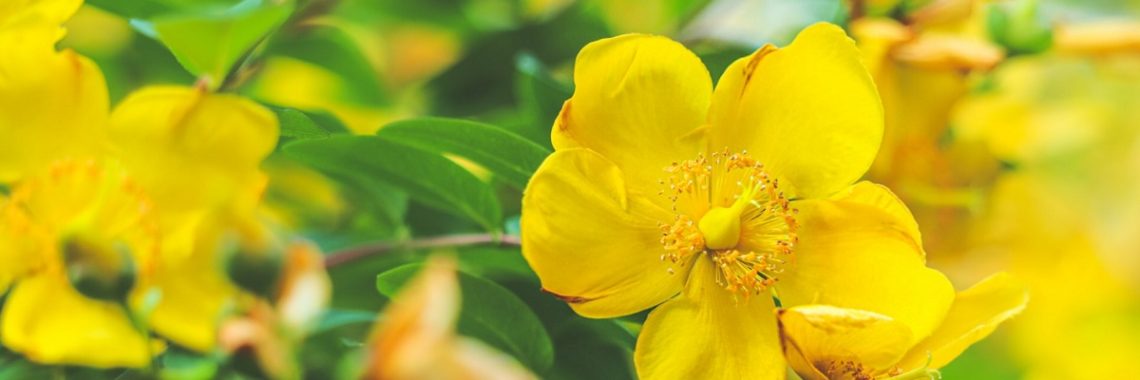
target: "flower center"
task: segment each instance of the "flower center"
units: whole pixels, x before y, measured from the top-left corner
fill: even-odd
[[[727,150],[699,156],[695,159],[674,163],[665,169],[667,177],[660,182],[664,188],[659,194],[670,198],[675,216],[672,223],[661,223],[664,253],[661,258],[683,266],[699,253],[703,253],[717,265],[717,282],[731,292],[745,295],[758,294],[774,284],[792,257],[797,238],[796,211],[779,189],[778,181],[770,176],[762,164],[751,158],[747,152],[731,153]]]
[[[854,361],[828,361],[822,371],[829,379],[846,380],[873,380],[874,376],[870,375],[863,365]]]

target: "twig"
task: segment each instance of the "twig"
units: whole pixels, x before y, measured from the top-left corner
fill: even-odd
[[[325,257],[325,267],[330,268],[362,259],[372,256],[400,250],[413,250],[450,247],[457,247],[492,244],[502,247],[521,247],[521,241],[517,236],[490,234],[458,234],[394,242],[382,242],[368,243],[331,253]]]

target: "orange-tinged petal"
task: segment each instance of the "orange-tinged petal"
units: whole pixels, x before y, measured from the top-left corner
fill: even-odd
[[[867,375],[887,372],[906,352],[912,340],[911,331],[902,323],[884,315],[861,310],[840,308],[828,305],[805,305],[779,310],[780,333],[785,352],[793,369],[805,379],[826,380],[829,374],[836,378],[843,371],[861,371]]]
[[[588,317],[612,317],[633,313],[662,302],[679,291],[683,280],[683,273],[670,274],[669,265],[661,258],[664,253],[659,223],[672,221],[671,214],[648,200],[646,196],[626,188],[626,182],[617,166],[591,150],[578,148],[559,150],[546,160],[531,179],[523,198],[521,226],[523,254],[540,279],[545,290],[561,297],[578,313]]]
[[[113,303],[97,301],[84,297],[73,289],[62,274],[43,273],[22,279],[8,296],[0,320],[0,337],[6,347],[23,354],[32,361],[50,364],[74,364],[99,368],[120,367],[143,367],[149,364],[151,355],[161,352],[161,345],[148,347],[147,338],[133,326],[122,307]]]
[[[772,298],[762,295],[739,299],[716,282],[716,269],[711,260],[703,257],[696,261],[686,284],[684,293],[666,302],[651,312],[641,331],[634,354],[638,375],[646,379],[740,379],[745,378],[768,379],[782,379],[786,376],[785,361],[780,349]]]
[[[817,197],[826,196],[854,182],[867,171],[878,150],[883,131],[883,111],[875,86],[861,61],[860,54],[853,42],[835,25],[817,24],[807,28],[786,48],[763,47],[750,57],[739,59],[727,69],[718,82],[709,119],[712,127],[709,131],[710,149],[736,151],[747,150],[781,180],[781,185],[790,185],[790,193],[800,197]]]
[[[984,338],[994,331],[998,325],[1018,314],[1024,309],[1029,300],[1029,296],[1026,287],[1006,273],[999,273],[985,279],[967,290],[958,293],[951,308],[942,323],[935,332],[909,351],[899,364],[905,371],[927,365],[931,368],[940,368],[950,362],[972,344]]]
[[[704,125],[712,91],[712,84],[707,70],[696,56],[678,43],[663,37],[642,35],[624,35],[593,42],[582,49],[577,58],[574,73],[575,91],[571,99],[566,102],[552,130],[552,142],[556,150],[580,146],[594,150],[612,162],[622,171],[630,187],[649,192],[658,190],[658,180],[664,177],[664,168],[673,162],[694,158],[703,148],[698,127]]]
[[[793,203],[800,211],[797,218],[801,225],[795,261],[780,278],[777,289],[784,306],[811,304],[825,304],[874,312],[886,315],[907,325],[914,334],[912,344],[929,335],[940,323],[954,297],[953,287],[942,273],[926,267],[913,219],[905,207],[887,190],[879,185],[864,182],[827,200],[809,200]]]
[[[460,306],[460,294],[454,260],[434,257],[400,293],[384,313],[384,317],[374,330],[370,344],[370,356],[367,372],[370,378],[406,378],[432,370],[433,360],[445,355],[450,348],[455,335],[455,328]]]

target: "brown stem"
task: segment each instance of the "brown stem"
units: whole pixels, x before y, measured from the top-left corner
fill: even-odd
[[[395,242],[382,242],[368,243],[331,253],[325,257],[325,267],[330,268],[369,257],[399,250],[413,250],[450,247],[457,247],[492,244],[501,247],[518,247],[522,245],[519,237],[507,235],[479,234],[458,234]]]

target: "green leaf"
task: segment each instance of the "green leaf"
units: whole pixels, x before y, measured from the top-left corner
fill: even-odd
[[[379,318],[375,312],[354,310],[337,310],[333,309],[325,312],[316,326],[308,334],[315,335],[327,331],[350,325],[361,324],[372,324]]]
[[[158,17],[144,23],[135,23],[136,28],[143,32],[149,27],[186,70],[197,76],[208,76],[215,87],[222,83],[236,62],[249,52],[287,19],[293,10],[293,2],[265,3],[261,0],[247,0],[224,10],[206,10],[188,14],[184,13]]]
[[[267,106],[276,113],[280,127],[280,136],[283,141],[294,140],[299,140],[328,137],[334,134],[347,133],[347,128],[334,117],[326,113],[315,113],[302,111],[291,108],[272,106]]]
[[[206,357],[187,352],[177,351],[172,351],[161,356],[161,369],[159,372],[162,379],[167,380],[201,380],[217,378],[219,367],[219,363],[210,357]]]
[[[538,373],[543,373],[552,366],[554,353],[550,337],[538,318],[528,306],[509,290],[491,281],[465,273],[459,272],[459,279],[462,303],[458,327],[459,334],[475,337],[517,358],[525,365]],[[376,285],[379,292],[390,298],[396,296],[401,288],[422,268],[423,264],[408,264],[377,275]]]
[[[499,231],[502,218],[499,203],[491,187],[460,166],[438,154],[398,143],[379,136],[362,136],[340,135],[328,138],[297,141],[284,146],[285,153],[301,162],[323,171],[330,171],[368,177],[395,185],[405,191],[414,200],[433,208],[474,221],[489,231]]]
[[[534,284],[538,284],[538,279],[523,257],[519,247],[507,248],[489,246],[478,246],[461,249],[458,258],[459,268],[465,272],[482,277],[496,280],[502,278],[517,278],[531,280]]]
[[[516,188],[522,189],[550,151],[528,140],[499,128],[489,125],[466,120],[428,117],[394,122],[380,129],[377,135],[403,144],[438,153],[450,153],[467,159],[488,169]]]
[[[303,139],[327,137],[332,133],[319,125],[301,111],[289,108],[275,108],[280,127],[280,136],[283,138],[292,138]]]
[[[1020,0],[998,4],[991,4],[987,7],[986,20],[987,31],[993,40],[1007,48],[1011,54],[1035,54],[1047,50],[1053,43],[1052,25],[1042,17],[1038,2],[1034,0]]]
[[[14,380],[44,378],[51,378],[53,374],[59,373],[61,371],[53,371],[51,367],[43,366],[30,362],[23,358],[11,353],[0,351],[0,380]]]
[[[573,94],[571,87],[560,82],[551,77],[538,59],[532,55],[524,53],[517,56],[515,61],[517,73],[515,88],[516,98],[519,104],[520,111],[524,113],[529,121],[520,127],[516,132],[550,148],[550,130],[563,105]]]

